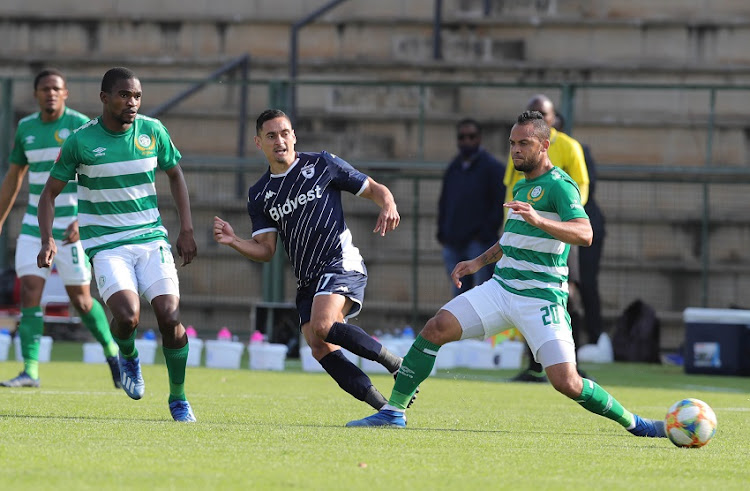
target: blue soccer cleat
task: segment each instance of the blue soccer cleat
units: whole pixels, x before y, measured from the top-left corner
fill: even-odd
[[[406,427],[406,419],[405,412],[382,409],[378,413],[362,419],[348,422],[345,426],[348,427],[391,427],[402,428]]]
[[[667,437],[666,432],[666,426],[664,421],[641,418],[640,416],[634,414],[635,423],[635,427],[627,431],[636,436],[662,438]]]
[[[169,403],[170,412],[174,420],[178,422],[196,422],[196,418],[188,401],[178,400]]]
[[[130,359],[119,354],[119,364],[121,372],[121,385],[122,387],[129,397],[135,400],[141,399],[145,391],[145,383],[141,373],[141,369],[138,357]]]
[[[115,388],[122,388],[121,379],[121,374],[119,362],[117,356],[111,356],[106,358],[106,362],[108,363]]]
[[[0,386],[7,387],[29,387],[36,388],[40,387],[40,379],[35,379],[30,376],[23,370],[19,375],[12,379],[6,381],[0,382]]]

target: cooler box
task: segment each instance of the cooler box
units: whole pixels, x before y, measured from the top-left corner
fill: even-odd
[[[685,325],[684,368],[686,373],[692,373],[726,375],[750,375],[750,311],[735,309],[720,309],[686,308],[683,315]]]

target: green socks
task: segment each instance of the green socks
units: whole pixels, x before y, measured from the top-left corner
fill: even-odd
[[[633,425],[633,415],[628,411],[615,399],[595,382],[585,378],[583,380],[583,389],[581,395],[576,400],[582,407],[591,412],[600,415],[617,422],[627,429]]]
[[[40,342],[43,333],[44,323],[42,310],[40,306],[21,309],[21,318],[18,330],[21,342],[21,349],[24,360],[24,370],[32,379],[39,379],[38,371]]]
[[[86,328],[90,331],[95,338],[102,346],[106,357],[116,356],[118,352],[118,346],[114,341],[110,331],[109,324],[104,309],[96,299],[92,299],[93,301],[92,309],[87,313],[81,313],[81,319]]]
[[[135,342],[137,330],[134,330],[132,334],[129,338],[125,339],[121,339],[113,336],[113,340],[115,341],[119,348],[120,352],[124,357],[129,358],[134,358],[138,356],[138,352],[135,346]]]
[[[167,367],[169,378],[170,391],[169,400],[170,403],[176,400],[180,400],[185,401],[186,399],[184,388],[185,375],[189,348],[189,344],[177,349],[173,349],[162,347]]]
[[[430,374],[434,366],[437,353],[440,347],[426,340],[419,335],[404,358],[389,401],[389,405],[405,410],[420,383],[424,381]]]

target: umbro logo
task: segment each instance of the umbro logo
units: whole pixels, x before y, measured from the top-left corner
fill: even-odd
[[[264,196],[264,200],[268,200],[277,194],[274,191],[268,190]]]
[[[26,145],[33,144],[35,140],[35,136],[33,135],[29,135],[25,137],[25,143],[28,144]]]
[[[102,157],[105,155],[106,149],[105,147],[98,147],[92,150],[95,156],[98,157]]]
[[[343,285],[339,286],[333,291],[335,291],[348,292],[349,290],[347,286]]]
[[[398,371],[399,374],[405,376],[409,378],[414,378],[415,372],[402,364]]]

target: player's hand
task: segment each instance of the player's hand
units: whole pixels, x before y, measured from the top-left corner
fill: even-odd
[[[191,263],[197,255],[197,245],[192,231],[180,231],[177,241],[176,247],[178,255],[182,258],[181,267]]]
[[[51,267],[53,261],[57,251],[57,248],[54,239],[50,239],[47,243],[43,243],[39,253],[37,257],[37,266],[40,268],[47,268]]]
[[[79,231],[79,227],[78,220],[75,220],[66,228],[65,237],[63,240],[63,244],[65,245],[76,242],[80,239]]]
[[[451,279],[454,285],[458,288],[462,288],[462,283],[460,280],[462,277],[473,274],[481,268],[476,267],[475,260],[469,260],[460,262],[456,265],[451,274]]]
[[[510,208],[515,213],[521,216],[525,222],[533,226],[537,226],[541,222],[541,217],[529,202],[511,201],[502,205],[506,208]]]
[[[381,208],[375,228],[372,232],[379,233],[383,236],[389,231],[395,230],[395,228],[400,224],[400,216],[397,210],[395,203],[387,204]]]
[[[216,242],[221,244],[228,245],[232,243],[236,238],[234,231],[231,225],[217,216],[214,217],[213,235]]]

